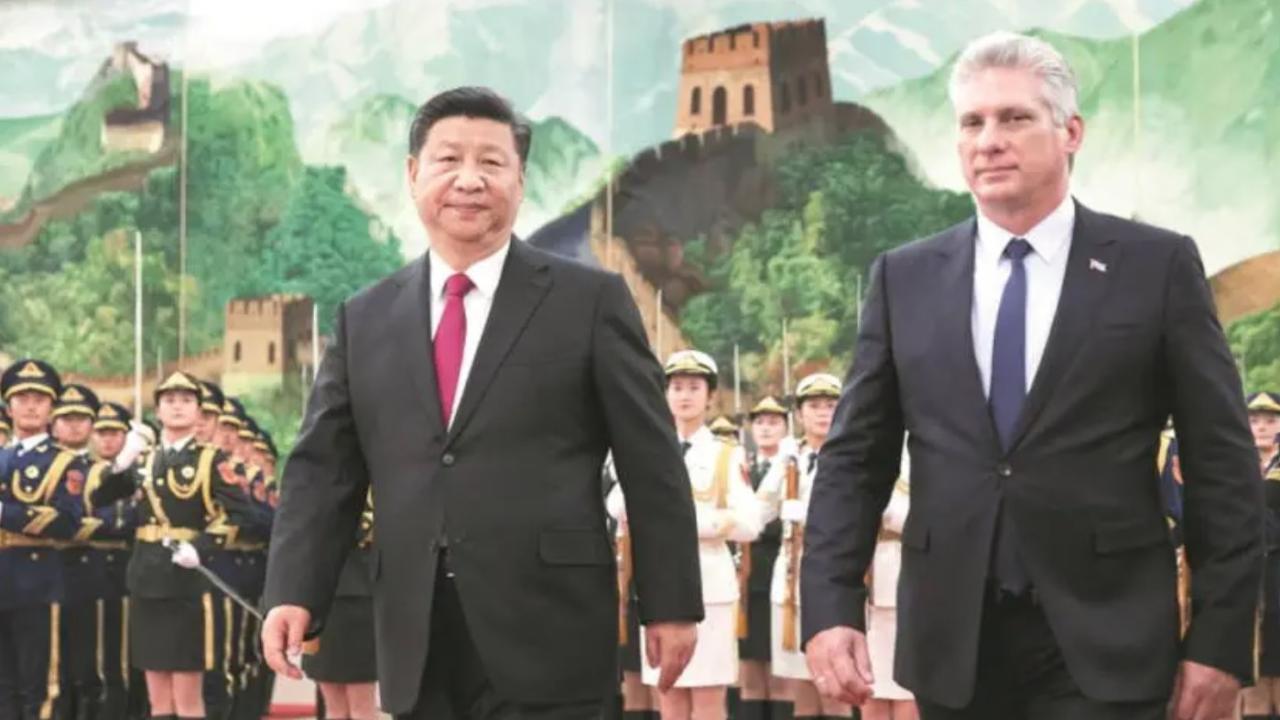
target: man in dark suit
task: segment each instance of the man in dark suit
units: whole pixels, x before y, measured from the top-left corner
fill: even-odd
[[[1040,40],[1003,33],[977,40],[960,55],[952,80],[960,161],[977,206],[977,218],[881,256],[874,265],[853,364],[813,490],[802,573],[803,631],[809,664],[823,693],[857,703],[865,697],[874,673],[889,673],[916,693],[924,719],[1163,718],[1170,703],[1176,718],[1219,720],[1230,715],[1238,687],[1251,674],[1254,614],[1260,576],[1261,484],[1247,425],[1239,378],[1217,318],[1195,245],[1189,237],[1090,211],[1069,196],[1070,164],[1083,139],[1074,75],[1057,51]],[[911,457],[911,512],[904,529],[896,668],[869,667],[864,632],[865,573],[873,552],[879,520],[897,477],[905,430]],[[1180,644],[1174,558],[1155,471],[1161,429],[1170,415],[1177,426],[1185,484],[1184,535],[1191,568],[1193,617]]]
[[[270,552],[263,642],[273,670],[299,676],[286,657],[322,624],[370,486],[377,514],[370,561],[382,708],[398,716],[420,718],[585,718],[597,716],[616,686],[617,590],[598,474],[609,449],[632,514],[634,566],[641,620],[648,626],[648,658],[669,688],[692,654],[702,609],[694,510],[672,419],[664,403],[662,371],[649,349],[638,313],[622,278],[544,253],[512,238],[531,133],[505,100],[483,88],[460,88],[437,95],[420,108],[410,129],[409,187],[431,244],[426,256],[343,303],[310,397],[299,439],[285,470]]]

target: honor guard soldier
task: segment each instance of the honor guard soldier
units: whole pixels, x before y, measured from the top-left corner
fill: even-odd
[[[104,569],[89,544],[89,539],[103,523],[94,516],[94,494],[101,492],[103,466],[95,467],[90,455],[90,444],[99,404],[96,394],[83,385],[65,384],[52,412],[52,437],[61,449],[73,453],[85,463],[87,480],[82,497],[84,516],[79,530],[61,553],[64,564],[64,599],[61,612],[62,687],[58,703],[58,715],[67,720],[96,720],[104,679],[99,674],[98,660],[100,656],[99,609],[105,590]]]
[[[764,525],[759,538],[745,546],[739,568],[746,590],[745,636],[740,637],[739,654],[741,663],[739,684],[741,698],[736,720],[784,720],[790,716],[791,706],[780,681],[772,676],[769,668],[771,652],[771,614],[770,587],[773,569],[781,544],[782,523],[776,519]],[[758,490],[769,472],[780,473],[793,450],[787,440],[789,412],[778,398],[766,395],[748,412],[748,427],[755,450],[747,460],[747,471],[753,490]]]
[[[675,420],[693,493],[697,518],[700,563],[705,619],[699,624],[696,651],[672,689],[659,697],[663,718],[724,717],[728,687],[738,681],[737,623],[739,592],[738,576],[728,542],[750,542],[759,535],[762,519],[748,480],[742,473],[745,463],[743,448],[715,437],[705,423],[717,382],[717,366],[709,356],[694,349],[675,352],[665,364],[667,402]],[[625,523],[625,505],[620,488],[613,489],[607,503],[611,515]],[[640,672],[645,685],[657,686],[659,670],[644,664]],[[642,645],[645,630],[641,627]]]
[[[757,495],[762,501],[766,520],[780,518],[783,524],[782,545],[773,570],[771,597],[773,608],[771,663],[773,674],[787,680],[794,705],[794,717],[849,717],[852,709],[822,698],[813,684],[800,642],[799,622],[800,614],[799,578],[803,552],[803,533],[808,511],[808,504],[820,450],[829,432],[841,385],[839,378],[825,373],[816,373],[803,378],[797,385],[795,393],[796,414],[803,437],[796,454],[788,461],[786,470],[762,483]]]
[[[93,500],[94,516],[103,523],[90,542],[103,569],[104,589],[102,600],[102,667],[104,690],[98,720],[123,720],[127,716],[129,691],[132,683],[126,628],[129,614],[126,575],[130,552],[127,541],[132,538],[135,527],[133,490],[136,473],[129,473],[129,494],[108,503],[106,497],[95,497],[100,483],[95,474],[103,475],[122,453],[133,420],[131,412],[119,403],[105,402],[100,405],[94,425],[93,447],[98,462],[91,467],[85,495]]]
[[[303,657],[303,668],[307,675],[318,683],[323,698],[326,720],[374,720],[377,714],[375,690],[376,676],[375,638],[373,622],[370,552],[374,537],[374,507],[371,493],[367,493],[355,546],[349,553],[340,575],[333,603],[319,639],[319,649],[315,654]]]
[[[84,512],[82,497],[88,466],[75,454],[58,448],[48,437],[47,430],[53,407],[63,388],[57,370],[41,360],[23,359],[12,364],[0,377],[0,390],[11,409],[16,442],[0,453],[0,717],[27,720],[51,720],[60,689],[61,639],[61,606],[64,600],[63,559],[58,548],[78,532]]]
[[[228,548],[238,555],[237,560],[243,567],[243,596],[252,603],[257,604],[265,584],[267,539],[270,531],[272,510],[266,501],[265,472],[258,462],[255,447],[260,431],[256,421],[240,406],[242,424],[237,433],[237,446],[235,457],[239,458],[247,478],[247,490],[256,531],[253,539],[241,538],[229,543]],[[273,679],[263,661],[259,639],[261,627],[257,618],[246,615],[237,649],[242,663],[241,696],[237,701],[236,715],[243,720],[256,720],[265,714],[269,700],[269,692]]]
[[[1255,672],[1256,684],[1241,691],[1241,718],[1269,718],[1280,714],[1280,465],[1276,464],[1280,449],[1280,393],[1260,392],[1249,396],[1246,400],[1251,429],[1264,479],[1264,499],[1266,506],[1266,554],[1262,600],[1260,607],[1261,620]]]
[[[13,433],[12,428],[12,422],[7,407],[0,405],[0,448],[8,447]]]
[[[209,584],[196,570],[205,554],[235,539],[249,512],[245,494],[236,482],[225,453],[196,441],[194,435],[200,420],[202,389],[196,380],[183,372],[175,372],[155,389],[156,410],[162,426],[160,444],[149,454],[139,470],[143,498],[138,504],[139,523],[128,571],[128,584],[135,616],[146,620],[130,625],[130,639],[133,665],[145,671],[152,716],[203,719],[202,673],[214,669],[213,598]]]

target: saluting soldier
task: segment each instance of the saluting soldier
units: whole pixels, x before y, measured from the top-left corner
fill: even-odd
[[[157,415],[162,425],[161,442],[140,467],[143,497],[138,506],[139,525],[127,576],[135,614],[146,621],[132,624],[130,638],[133,664],[145,671],[152,716],[205,717],[201,674],[214,668],[213,595],[206,580],[195,571],[203,555],[235,538],[248,513],[246,495],[237,485],[226,455],[216,448],[199,443],[194,436],[201,414],[202,387],[192,376],[176,371],[155,389]]]
[[[61,379],[52,365],[37,359],[19,359],[0,375],[0,391],[10,406],[16,443],[0,452],[0,717],[51,720],[60,689],[61,606],[65,598],[63,561],[58,547],[77,533],[84,511],[82,496],[88,466],[76,454],[60,449],[51,441],[47,432],[53,407],[62,389]]]
[[[303,657],[303,668],[307,675],[318,683],[324,700],[324,717],[328,720],[373,720],[377,714],[375,689],[376,677],[375,639],[373,621],[370,552],[374,538],[374,506],[371,492],[366,494],[366,504],[361,519],[354,549],[349,553],[340,575],[334,601],[319,639],[319,648],[315,655]]]
[[[1256,650],[1255,685],[1241,690],[1241,712],[1243,718],[1268,718],[1280,713],[1280,468],[1277,464],[1280,436],[1280,395],[1270,392],[1259,392],[1249,396],[1246,400],[1251,429],[1264,479],[1264,500],[1266,504],[1266,554],[1262,601],[1260,605],[1261,621],[1259,646]]]
[[[815,373],[800,380],[795,391],[796,414],[802,434],[802,440],[795,455],[787,461],[793,467],[765,480],[758,490],[766,520],[780,518],[784,525],[782,543],[773,571],[771,587],[771,601],[773,606],[771,666],[773,674],[787,681],[788,695],[792,698],[795,718],[850,717],[852,708],[823,698],[813,684],[799,639],[800,608],[802,601],[798,582],[803,555],[803,534],[813,480],[816,474],[818,455],[830,429],[836,403],[841,392],[841,380],[830,373]],[[787,483],[788,473],[795,479]]]
[[[759,509],[747,478],[741,474],[745,463],[743,448],[715,437],[706,425],[707,414],[717,383],[718,372],[714,359],[698,350],[681,350],[670,356],[665,366],[667,403],[675,420],[695,501],[705,619],[697,627],[697,646],[691,659],[671,690],[659,696],[663,720],[725,718],[727,689],[738,678],[737,623],[739,591],[735,565],[728,542],[752,542],[762,529]],[[626,523],[625,503],[620,488],[613,489],[607,503],[611,515]],[[645,685],[657,686],[659,671],[645,663],[640,671]],[[646,633],[641,627],[641,645]]]
[[[771,640],[771,613],[770,590],[773,569],[780,547],[782,528],[781,522],[776,519],[764,525],[759,537],[747,546],[747,568],[746,636],[739,641],[741,702],[735,720],[783,720],[791,716],[791,706],[781,682],[770,674]],[[786,448],[788,410],[775,396],[765,396],[748,413],[748,425],[755,451],[747,460],[747,471],[753,490],[758,490],[767,475],[781,472],[789,453]]]
[[[103,485],[101,478],[122,454],[133,418],[131,412],[119,403],[105,402],[100,405],[94,425],[93,446],[98,462],[91,466],[85,494],[91,501],[94,516],[102,523],[89,542],[101,567],[104,585],[102,599],[102,670],[104,689],[98,720],[123,720],[128,713],[128,697],[132,681],[126,628],[129,612],[126,576],[130,552],[128,543],[135,529],[133,489],[135,472],[124,487],[131,491],[119,499],[99,495],[97,489]]]

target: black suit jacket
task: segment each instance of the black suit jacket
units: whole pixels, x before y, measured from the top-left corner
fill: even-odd
[[[298,604],[324,618],[370,485],[377,512],[371,563],[382,709],[400,714],[413,708],[430,645],[429,628],[439,548],[445,541],[471,634],[497,693],[510,701],[555,703],[600,698],[615,692],[617,603],[614,560],[600,488],[600,469],[609,448],[627,496],[642,620],[700,620],[702,612],[695,519],[687,476],[662,390],[662,370],[649,350],[638,312],[621,277],[542,252],[514,239],[454,422],[447,430],[440,417],[430,335],[429,264],[425,257],[347,301],[339,310],[336,329],[314,384],[299,438],[286,467],[271,549],[265,605]]]
[[[829,439],[822,450],[812,498],[802,576],[804,638],[837,624],[863,628],[864,573],[871,559],[880,518],[898,474],[904,429],[911,454],[911,512],[904,528],[895,677],[934,703],[960,707],[973,696],[983,596],[999,504],[1006,503],[1011,527],[1071,675],[1088,696],[1107,702],[1168,697],[1180,657],[1250,677],[1254,613],[1260,578],[1261,485],[1236,368],[1220,327],[1196,249],[1190,238],[1078,207],[1062,294],[1042,361],[1034,378],[1011,451],[1001,452],[974,357],[971,327],[975,225],[972,220],[879,257],[874,266],[853,363]],[[1160,500],[1156,458],[1161,428],[1171,414],[1176,424],[1186,485],[1185,524],[1195,618],[1180,648],[1173,551]]]

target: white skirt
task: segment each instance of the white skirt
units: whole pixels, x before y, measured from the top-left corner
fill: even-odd
[[[693,657],[675,683],[676,687],[684,688],[728,686],[738,681],[737,602],[710,604],[705,605],[705,618],[697,627],[697,643]],[[657,686],[660,674],[659,668],[650,667],[643,654],[645,630],[642,626],[641,631],[642,662],[641,678],[644,685]]]
[[[893,679],[896,636],[896,607],[878,607],[867,605],[868,629],[867,636],[872,670],[875,681],[872,686],[872,696],[877,699],[898,701],[914,699],[912,693],[898,685]]]
[[[800,609],[798,605],[796,609],[795,632],[797,643],[797,649],[793,651],[783,649],[782,645],[783,629],[783,605],[773,603],[772,608],[771,641],[771,671],[774,676],[787,679],[810,680],[811,678],[805,657],[799,646],[801,638],[800,629]]]

